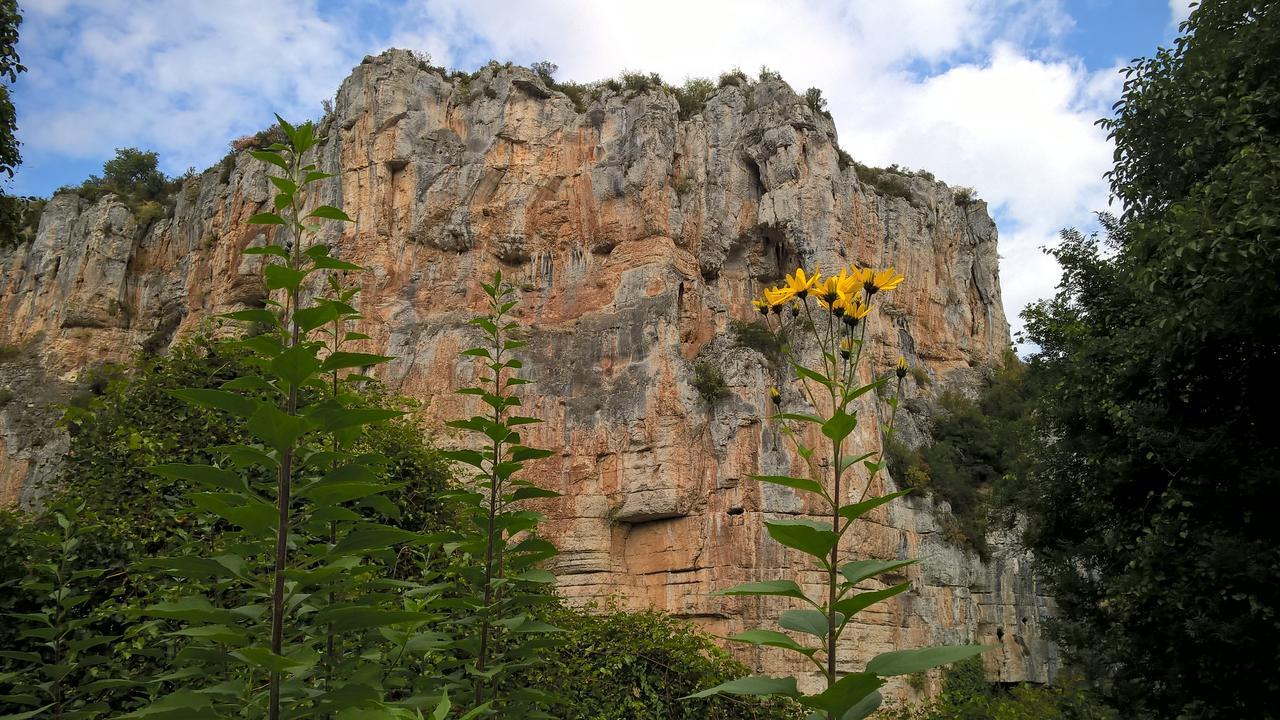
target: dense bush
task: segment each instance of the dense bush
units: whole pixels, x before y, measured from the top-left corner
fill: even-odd
[[[1117,715],[1099,701],[1095,695],[1074,675],[1062,674],[1053,685],[1041,686],[1022,683],[1011,687],[991,683],[986,680],[980,659],[969,659],[945,670],[943,690],[938,697],[915,708],[901,708],[885,713],[885,720],[1119,720]]]
[[[1196,6],[1176,43],[1126,68],[1124,94],[1104,125],[1117,145],[1110,185],[1126,215],[1103,219],[1104,236],[1067,232],[1054,254],[1064,269],[1058,293],[1026,311],[1028,338],[1042,349],[1030,362],[1047,376],[1036,416],[1044,446],[1022,499],[1029,518],[1024,543],[1033,551],[1062,612],[1059,634],[1070,654],[1090,668],[1129,718],[1256,718],[1273,716],[1280,685],[1280,528],[1271,513],[1280,497],[1280,449],[1271,430],[1280,398],[1276,361],[1280,353],[1280,226],[1275,189],[1280,185],[1280,5],[1242,0],[1217,0]]]
[[[558,690],[560,697],[550,708],[552,716],[566,720],[748,720],[799,720],[798,707],[788,702],[722,696],[681,701],[681,697],[746,673],[746,668],[732,659],[707,636],[687,623],[656,612],[626,612],[589,608],[585,611],[561,608],[549,615],[548,620],[565,631],[553,653],[526,675],[529,684]]]
[[[695,372],[692,384],[704,401],[711,404],[729,395],[728,387],[722,372],[717,366],[709,362],[697,362],[694,368]]]
[[[953,540],[985,553],[985,539],[992,512],[999,512],[1006,518],[1017,509],[1015,501],[1002,502],[1021,477],[1028,473],[1028,429],[1035,396],[1034,381],[1027,367],[1010,351],[1005,357],[1003,364],[974,400],[949,391],[940,397],[938,410],[929,427],[930,441],[914,450],[896,441],[887,443],[891,470],[900,482],[933,494],[950,504],[952,516],[944,519],[944,527]]]

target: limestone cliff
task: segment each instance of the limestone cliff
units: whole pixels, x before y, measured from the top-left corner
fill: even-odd
[[[793,266],[893,265],[908,277],[871,326],[873,365],[885,371],[900,354],[929,372],[933,383],[907,382],[913,397],[926,398],[991,366],[1010,343],[999,292],[996,229],[984,206],[922,176],[903,177],[908,192],[880,194],[840,159],[833,124],[778,79],[722,87],[691,119],[681,120],[676,98],[659,89],[628,93],[602,89],[582,108],[525,69],[492,64],[465,81],[425,68],[406,52],[393,51],[365,60],[342,85],[316,162],[340,178],[327,183],[325,201],[341,205],[356,222],[325,231],[339,255],[368,267],[361,297],[371,347],[399,358],[380,370],[390,386],[426,401],[428,423],[469,412],[466,398],[452,394],[473,372],[454,357],[471,339],[465,321],[484,304],[475,280],[500,268],[520,287],[520,314],[529,327],[528,376],[535,380],[524,410],[545,420],[530,440],[561,452],[535,469],[539,480],[565,493],[543,507],[560,550],[560,592],[576,600],[615,595],[634,606],[657,606],[726,634],[773,618],[787,603],[712,597],[707,592],[748,580],[804,574],[804,562],[768,538],[760,517],[809,511],[790,490],[751,482],[746,475],[788,471],[791,461],[780,437],[764,419],[777,372],[766,357],[735,342],[731,321],[753,319],[749,299]],[[0,343],[24,348],[26,359],[0,364],[0,380],[14,395],[0,407],[0,503],[34,498],[65,443],[38,412],[56,385],[95,363],[160,348],[210,316],[262,300],[256,260],[239,252],[265,240],[262,228],[245,224],[272,196],[263,164],[242,153],[186,184],[172,216],[141,228],[126,206],[110,196],[92,205],[69,193],[49,202],[33,243],[0,253]],[[849,636],[863,658],[883,649],[974,640],[1001,646],[986,659],[994,679],[1044,681],[1057,660],[1038,632],[1047,606],[1017,549],[1001,544],[988,563],[946,541],[932,500],[916,497],[881,510],[853,546],[870,557],[923,557],[905,573],[916,587],[870,615]],[[699,361],[721,367],[731,393],[709,404],[690,384]],[[877,443],[877,399],[864,395],[859,442]],[[790,660],[771,651],[746,660],[780,671]]]

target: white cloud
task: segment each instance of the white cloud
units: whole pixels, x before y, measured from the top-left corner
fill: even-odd
[[[317,116],[321,99],[331,96],[353,62],[344,30],[318,17],[312,4],[301,0],[261,3],[248,0],[193,1],[63,0],[28,5],[22,31],[22,53],[29,70],[21,90],[41,101],[23,106],[21,137],[25,144],[80,157],[101,155],[116,146],[139,145],[158,150],[169,170],[216,162],[230,138],[267,126],[272,108],[297,116]]]
[[[797,89],[823,87],[845,148],[859,161],[929,169],[948,183],[975,186],[1001,221],[1002,278],[1006,309],[1013,324],[1025,303],[1051,293],[1058,271],[1038,246],[1053,243],[1062,226],[1085,225],[1108,198],[1101,175],[1110,165],[1110,145],[1094,122],[1118,95],[1119,77],[1114,70],[1090,72],[1057,43],[1074,24],[1058,0],[863,0],[780,3],[767,0],[658,0],[644,4],[569,0],[511,3],[494,0],[363,0],[323,14],[311,0],[199,2],[195,0],[49,0],[28,6],[23,31],[24,59],[32,69],[26,79],[45,100],[24,110],[23,141],[72,155],[101,155],[104,149],[132,143],[160,150],[172,171],[217,160],[229,138],[267,125],[271,107],[299,116],[313,115],[363,53],[391,45],[430,51],[437,62],[471,69],[492,58],[526,63],[546,58],[560,64],[560,78],[590,81],[629,69],[657,72],[675,83],[689,76],[714,76],[736,66],[753,73],[764,64],[780,72]],[[389,28],[361,27],[360,14],[371,9],[392,20]],[[1170,0],[1173,14],[1185,13],[1185,0]]]
[[[1171,24],[1175,27],[1188,18],[1192,9],[1190,5],[1198,0],[1169,0],[1169,6],[1171,14]]]

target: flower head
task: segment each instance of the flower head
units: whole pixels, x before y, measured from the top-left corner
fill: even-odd
[[[896,374],[899,379],[904,379],[908,371],[908,366],[904,357],[900,356],[897,363],[896,370]]]
[[[797,297],[803,298],[810,292],[816,290],[821,281],[821,272],[816,272],[811,276],[807,275],[803,268],[797,268],[794,273],[786,276],[785,280],[787,288]]]
[[[753,299],[752,304],[761,315],[767,315],[771,307],[771,303],[769,303],[767,299]]]
[[[844,304],[841,318],[846,326],[850,329],[855,328],[870,312],[870,306],[859,297],[855,297],[850,299]]]
[[[769,304],[772,309],[776,312],[786,303],[795,297],[795,293],[790,287],[767,288],[763,294],[765,299]]]
[[[869,297],[879,291],[890,291],[899,286],[906,278],[897,272],[891,267],[877,273],[869,268],[861,270],[863,287]]]
[[[854,348],[854,341],[850,338],[846,338],[840,341],[839,352],[842,358],[847,360],[852,355]]]
[[[772,402],[776,405],[780,405],[782,400],[780,392],[776,386],[770,388],[770,395]]]

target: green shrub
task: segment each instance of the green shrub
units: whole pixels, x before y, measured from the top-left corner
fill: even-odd
[[[712,405],[718,400],[729,396],[729,390],[721,370],[713,364],[706,362],[697,362],[695,366],[695,376],[692,384],[704,401]]]
[[[623,72],[620,78],[622,87],[630,94],[636,94],[663,87],[663,82],[660,76],[655,73]]]
[[[821,88],[811,87],[806,90],[805,97],[806,103],[813,112],[831,120],[831,114],[827,109],[827,100],[823,97]]]
[[[957,206],[966,207],[980,200],[973,188],[965,186],[956,188],[954,195],[954,201]]]
[[[710,637],[688,623],[657,612],[624,612],[611,608],[602,613],[560,607],[546,619],[564,631],[557,646],[544,657],[545,662],[527,671],[526,684],[558,692],[560,698],[548,709],[552,716],[569,720],[797,720],[802,716],[793,704],[774,700],[716,697],[682,701],[680,697],[745,674],[748,670],[717,646]]]
[[[905,174],[895,165],[885,168],[877,168],[854,162],[853,165],[859,181],[872,187],[881,194],[890,197],[898,197],[910,201],[913,196]]]
[[[781,360],[782,346],[779,336],[766,325],[758,322],[747,322],[734,319],[729,325],[736,344],[742,347],[752,349],[762,354],[772,363],[776,365]]]
[[[974,401],[954,393],[944,393],[938,400],[939,407],[930,427],[930,442],[914,450],[896,441],[885,444],[891,472],[906,485],[927,491],[950,504],[952,515],[943,525],[948,537],[981,552],[986,552],[985,537],[994,513],[1006,514],[1012,509],[1005,499],[1009,488],[1017,486],[1017,478],[1026,474],[1029,461],[1027,429],[1034,396],[1034,388],[1026,366],[1011,352],[1006,354],[1003,365]]]
[[[1093,693],[1074,675],[1065,672],[1054,684],[1042,686],[1023,684],[1008,687],[988,682],[985,678],[981,660],[971,659],[956,664],[945,672],[943,690],[937,698],[913,708],[900,708],[884,713],[885,720],[1116,720],[1117,715],[1095,698]]]
[[[679,119],[687,120],[701,113],[705,106],[706,101],[717,88],[708,78],[693,78],[686,81],[684,85],[678,88],[672,87],[671,91],[676,98],[679,108]]]
[[[730,86],[742,87],[750,84],[750,79],[741,69],[735,68],[734,70],[720,75],[718,81],[718,87],[722,88]]]
[[[39,225],[40,218],[47,203],[45,199],[33,197],[22,197],[0,194],[0,249],[17,246],[30,241],[34,238]]]

